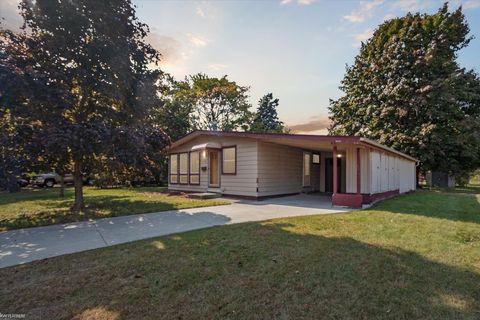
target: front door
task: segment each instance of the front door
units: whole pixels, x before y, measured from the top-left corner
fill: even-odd
[[[219,163],[220,159],[219,155],[219,151],[215,150],[210,150],[209,153],[209,186],[212,187],[218,187],[220,186],[219,171],[220,167]]]

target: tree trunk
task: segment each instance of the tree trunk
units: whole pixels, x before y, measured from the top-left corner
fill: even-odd
[[[59,197],[64,197],[65,195],[65,191],[64,174],[62,173],[60,173],[60,188]]]
[[[77,212],[81,211],[85,209],[83,193],[82,169],[82,167],[81,159],[77,157],[74,161],[74,182],[75,196],[75,200],[74,204],[72,208],[72,211]]]
[[[21,188],[20,187],[15,176],[11,174],[8,174],[7,181],[7,188],[10,193],[12,193],[19,192]]]
[[[416,188],[419,189],[421,188],[420,181],[420,172],[418,166],[416,169]]]

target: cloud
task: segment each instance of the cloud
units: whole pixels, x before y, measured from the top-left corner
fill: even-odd
[[[220,71],[225,69],[229,67],[228,65],[224,64],[217,63],[213,63],[213,64],[208,65],[208,68],[214,71]]]
[[[7,29],[15,30],[19,30],[23,23],[23,18],[20,16],[18,7],[19,3],[19,0],[0,0],[0,26]]]
[[[473,9],[480,8],[480,0],[468,0],[463,3],[463,8],[466,9]]]
[[[373,10],[384,3],[384,0],[373,0],[371,1],[360,1],[360,5],[358,9],[353,11],[348,15],[343,16],[343,20],[344,19],[352,23],[359,23],[364,22],[367,17],[371,17],[372,15],[371,11]]]
[[[196,14],[201,17],[204,18],[206,17],[206,15],[203,9],[199,6],[197,6],[196,10]]]
[[[394,14],[390,13],[386,14],[383,18],[384,21],[390,20],[396,17]]]
[[[283,5],[287,5],[292,3],[296,3],[298,5],[308,5],[312,4],[315,0],[281,0],[280,4]]]
[[[355,13],[352,12],[350,15],[347,15],[343,16],[344,19],[352,23],[360,23],[364,21],[365,19],[366,18],[362,15]]]
[[[148,34],[146,38],[146,42],[148,43],[162,54],[161,64],[169,64],[173,63],[177,61],[181,58],[180,50],[181,50],[181,43],[172,37],[159,34],[157,31],[153,30]]]
[[[206,46],[209,41],[205,38],[201,36],[197,35],[194,35],[190,33],[187,33],[186,35],[188,39],[191,44],[197,47],[201,47]]]
[[[302,123],[288,126],[293,132],[298,133],[311,133],[313,132],[322,134],[326,134],[330,123],[328,116],[315,116],[311,118],[311,120],[304,123]]]
[[[373,36],[374,30],[375,29],[369,28],[360,33],[355,34],[354,37],[356,41],[353,45],[355,48],[359,48],[361,44],[361,42],[365,42],[366,41]]]
[[[429,0],[399,0],[395,1],[392,1],[390,6],[394,9],[399,9],[399,10],[411,12],[416,11],[427,8],[431,5],[431,1]]]

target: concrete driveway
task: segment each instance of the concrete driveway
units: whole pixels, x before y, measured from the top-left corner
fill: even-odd
[[[298,195],[259,201],[235,201],[230,205],[189,209],[164,212],[107,218],[97,220],[0,232],[0,268],[56,256],[93,249],[154,237],[221,225],[254,221],[261,221],[275,218],[335,213],[349,211],[343,208],[332,208],[329,198],[316,195]]]

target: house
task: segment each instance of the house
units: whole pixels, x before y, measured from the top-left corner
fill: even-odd
[[[414,190],[416,186],[416,159],[405,154],[365,138],[353,136],[337,136],[261,133],[204,131],[194,131],[173,143],[169,150],[169,190],[192,192],[215,192],[223,195],[259,199],[275,196],[316,192],[331,195],[332,205],[358,208],[384,198]]]

